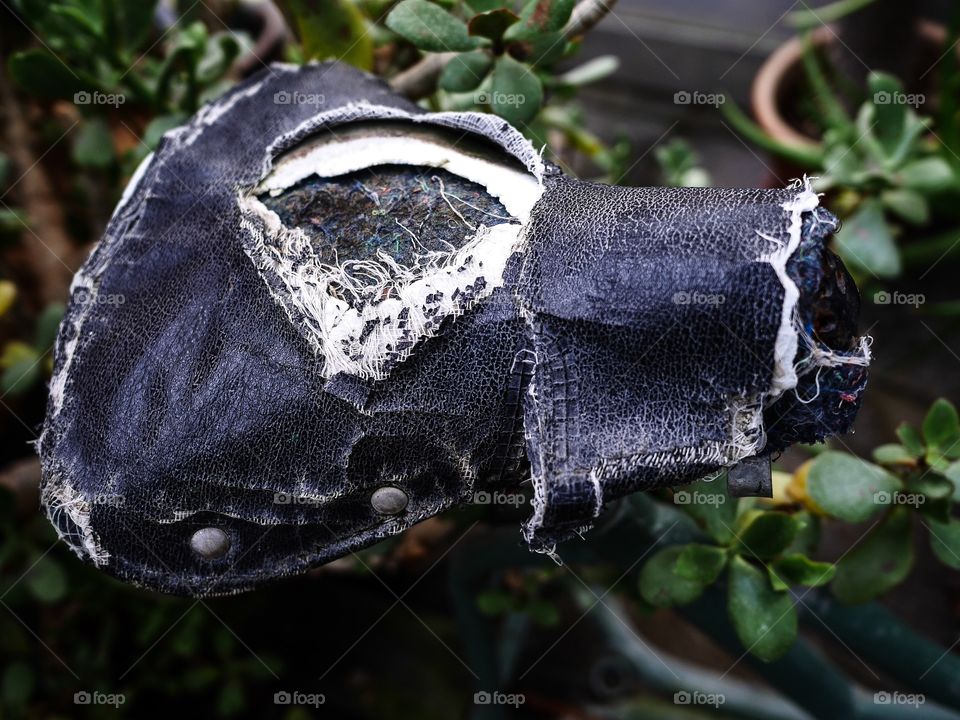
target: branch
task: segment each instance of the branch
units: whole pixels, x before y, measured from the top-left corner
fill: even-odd
[[[394,76],[390,81],[391,88],[397,92],[415,100],[430,94],[435,90],[437,81],[444,67],[457,53],[447,52],[445,53],[431,53],[407,69]],[[579,37],[591,29],[605,16],[611,11],[617,0],[583,0],[576,5],[564,30],[564,36],[568,39]]]
[[[583,0],[574,7],[570,20],[564,29],[564,34],[567,39],[572,39],[584,34],[592,28],[611,11],[617,0]]]

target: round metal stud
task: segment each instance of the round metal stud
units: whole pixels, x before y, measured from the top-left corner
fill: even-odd
[[[396,515],[402,512],[407,507],[408,501],[407,494],[399,488],[392,486],[385,486],[376,490],[371,497],[371,505],[376,512],[382,515]]]
[[[231,544],[229,536],[222,529],[214,527],[208,527],[197,530],[190,539],[190,547],[196,553],[206,559],[213,560],[221,558],[229,551]]]

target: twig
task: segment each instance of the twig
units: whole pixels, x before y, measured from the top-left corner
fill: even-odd
[[[444,67],[458,53],[446,52],[444,53],[431,53],[390,80],[392,89],[412,99],[419,99],[435,91],[437,80]],[[565,38],[570,39],[581,36],[592,28],[611,11],[617,0],[583,0],[576,5],[564,30]]]

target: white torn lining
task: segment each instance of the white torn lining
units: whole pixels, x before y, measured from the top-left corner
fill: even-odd
[[[238,196],[242,225],[254,240],[253,258],[261,274],[268,271],[284,285],[280,296],[268,281],[270,291],[290,315],[291,305],[306,322],[305,329],[312,347],[325,358],[323,374],[326,378],[341,372],[364,378],[384,379],[394,363],[408,358],[416,342],[435,334],[442,318],[460,315],[502,285],[506,262],[517,246],[525,225],[507,222],[490,227],[481,225],[463,247],[447,252],[429,252],[419,256],[412,267],[401,266],[382,252],[374,259],[348,261],[336,266],[320,262],[307,235],[299,228],[286,228],[278,216],[254,196],[257,191],[276,194],[310,176],[333,177],[378,165],[395,164],[439,167],[485,187],[490,194],[500,199],[510,214],[526,222],[544,187],[535,175],[465,153],[449,145],[423,137],[406,137],[385,133],[378,135],[366,131],[351,138],[348,130],[288,154],[254,191]],[[332,286],[346,289],[358,296],[375,297],[388,288],[392,295],[381,302],[353,305],[329,291]]]
[[[78,557],[84,559],[81,547],[88,557],[97,567],[108,565],[110,555],[103,547],[99,538],[90,525],[91,505],[65,478],[51,478],[43,485],[42,496],[42,503],[45,507],[59,538],[63,540]],[[66,512],[71,522],[80,530],[80,537],[63,531],[57,519],[61,512]]]
[[[773,267],[784,289],[784,299],[782,308],[781,321],[774,348],[774,375],[769,393],[770,397],[776,397],[797,385],[797,374],[794,361],[798,348],[798,330],[795,320],[796,307],[799,297],[799,290],[787,271],[787,263],[801,242],[802,224],[802,213],[814,210],[819,204],[819,195],[813,190],[809,179],[805,177],[801,180],[797,180],[794,187],[800,190],[797,195],[784,203],[782,207],[790,215],[787,243],[762,259]]]

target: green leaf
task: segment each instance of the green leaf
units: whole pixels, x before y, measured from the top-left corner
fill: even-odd
[[[918,493],[922,494],[929,500],[936,500],[945,499],[951,497],[954,489],[953,483],[947,478],[941,475],[931,472],[927,472],[922,475],[908,480],[906,484],[906,489],[911,493]]]
[[[504,5],[504,0],[464,0],[465,4],[475,13],[480,13],[494,10]]]
[[[542,35],[561,31],[569,19],[576,0],[529,0],[524,6],[520,14],[520,22],[510,28],[504,36],[505,40],[532,40]]]
[[[941,398],[933,403],[924,419],[922,427],[923,435],[928,451],[933,450],[940,455],[951,457],[960,456],[960,420],[955,406],[948,400]]]
[[[94,89],[58,58],[45,49],[36,48],[27,51],[15,53],[9,58],[8,67],[11,77],[26,91],[33,95],[49,99],[72,99],[75,93],[85,90]]]
[[[947,522],[930,521],[928,526],[931,549],[939,560],[951,568],[960,570],[960,521],[951,517]]]
[[[896,430],[896,434],[901,441],[906,451],[915,458],[921,458],[924,454],[924,448],[919,434],[916,429],[906,423],[902,423]]]
[[[934,193],[948,190],[957,186],[957,179],[950,164],[943,157],[928,157],[913,161],[901,167],[895,175],[895,181],[904,188],[926,193]]]
[[[89,118],[81,126],[74,137],[72,156],[75,163],[82,167],[107,168],[115,161],[115,154],[112,137],[106,122],[99,118]]]
[[[391,12],[387,18],[386,25],[420,49],[434,52],[461,51],[471,50],[478,46],[480,40],[470,36],[466,24],[438,6],[426,0],[402,0]]]
[[[685,546],[677,559],[675,570],[676,574],[685,579],[701,583],[705,586],[711,584],[716,581],[727,562],[727,554],[725,550],[717,546],[692,543]]]
[[[47,556],[40,559],[28,572],[24,579],[24,583],[34,598],[39,602],[46,604],[54,604],[60,601],[67,593],[67,581],[66,576],[61,567],[51,557]]]
[[[882,192],[881,197],[884,206],[904,220],[915,225],[926,225],[930,219],[930,211],[929,204],[924,196],[914,190],[902,189],[893,189]]]
[[[953,484],[954,490],[951,496],[953,500],[960,500],[960,461],[956,461],[946,467],[943,473],[946,478]]]
[[[808,555],[814,553],[819,545],[820,535],[820,518],[805,510],[795,512],[792,516],[797,527],[797,532],[793,540],[788,547],[784,550],[784,554],[801,554]]]
[[[817,505],[832,516],[851,522],[859,522],[867,519],[891,501],[891,497],[903,484],[895,477],[880,467],[851,455],[834,451],[828,451],[815,458],[811,465],[807,479],[808,493]]]
[[[894,507],[884,519],[859,543],[839,561],[831,588],[838,599],[849,604],[866,602],[880,596],[904,580],[908,575],[914,560],[911,513],[906,507]]]
[[[155,7],[158,0],[138,0],[134,2],[119,2],[115,3],[117,15],[117,23],[120,35],[119,39],[128,51],[134,51],[144,43],[150,33]]]
[[[835,573],[835,566],[830,563],[814,561],[801,554],[790,554],[781,557],[768,564],[768,571],[772,587],[777,590],[785,590],[791,587],[799,585],[813,587],[823,585],[831,581]]]
[[[2,359],[3,372],[0,376],[0,394],[16,396],[29,390],[40,378],[41,368],[40,356],[35,349],[24,343],[14,341],[7,344],[4,348]]]
[[[717,544],[726,545],[734,539],[734,527],[737,511],[736,498],[731,498],[727,491],[726,474],[722,474],[713,480],[701,479],[682,489],[674,492],[673,501],[697,521],[698,525],[706,531]]]
[[[740,557],[734,557],[730,564],[728,588],[728,611],[731,622],[741,642],[748,651],[765,662],[770,662],[780,657],[790,649],[797,635],[797,614],[789,593],[773,590],[766,574]]]
[[[890,278],[898,276],[901,271],[901,257],[883,212],[882,202],[875,198],[868,198],[862,202],[859,208],[847,221],[835,237],[838,255],[848,264],[881,278]]]
[[[35,683],[33,670],[27,663],[20,661],[9,663],[3,673],[2,686],[0,686],[0,695],[5,706],[20,707],[28,701],[33,692]]]
[[[738,544],[741,552],[763,559],[773,557],[784,551],[790,544],[796,535],[798,528],[791,515],[782,512],[770,511],[759,511],[750,514],[746,523],[738,531]]]
[[[688,604],[701,595],[706,585],[700,581],[687,579],[676,572],[677,561],[686,548],[680,544],[661,549],[648,560],[641,571],[639,579],[639,591],[644,600],[654,607],[662,608]]]
[[[287,12],[293,17],[293,24],[302,43],[304,60],[340,60],[365,70],[372,70],[374,46],[373,38],[367,30],[364,18],[360,10],[352,0],[288,0],[285,4]],[[432,5],[436,12],[447,15],[441,8]]]
[[[466,92],[474,89],[484,80],[493,64],[493,57],[485,50],[476,50],[471,52],[461,53],[452,58],[445,66],[439,78],[439,85],[442,89],[452,92]]]
[[[895,76],[873,71],[868,78],[868,88],[873,102],[872,109],[872,127],[870,131],[879,143],[885,156],[889,157],[894,155],[903,137],[907,123],[908,106],[901,101],[903,94],[903,86]]]
[[[489,104],[495,113],[515,125],[521,125],[532,119],[539,111],[542,99],[542,85],[540,79],[532,69],[508,56],[504,55],[497,60],[493,72]]]
[[[61,322],[65,311],[65,306],[61,303],[50,303],[45,308],[36,321],[35,330],[35,346],[40,352],[44,352],[53,345]]]
[[[468,30],[471,36],[485,37],[494,42],[499,42],[508,28],[518,21],[518,17],[510,10],[506,8],[499,9],[479,14],[473,17],[468,24]]]
[[[916,459],[904,446],[896,443],[881,445],[874,449],[872,453],[874,461],[883,465],[896,465],[900,464],[913,465]]]

